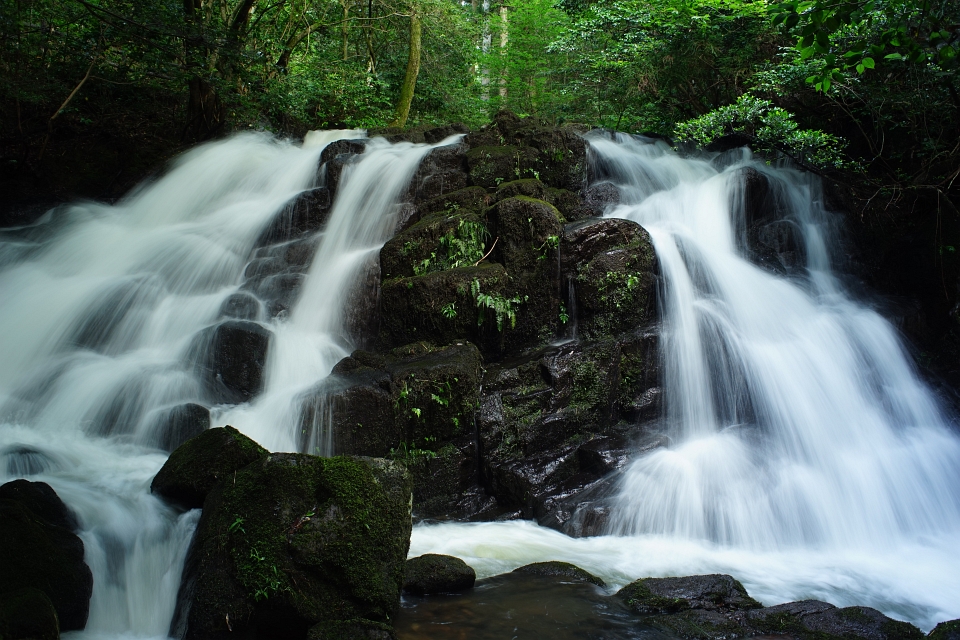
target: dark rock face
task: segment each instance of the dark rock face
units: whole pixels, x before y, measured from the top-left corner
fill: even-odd
[[[303,192],[299,195],[278,214],[257,240],[256,246],[265,246],[281,242],[289,241],[320,230],[328,220],[332,205],[331,190],[325,187],[320,187]]]
[[[247,321],[230,320],[222,323],[202,333],[199,342],[206,345],[197,367],[201,374],[206,391],[214,403],[235,403],[247,401],[260,392],[263,385],[263,370],[272,333],[258,324]]]
[[[838,608],[828,603],[810,600],[783,604],[751,611],[741,623],[754,634],[787,635],[803,638],[837,637],[870,640],[919,640],[924,634],[913,625],[891,619],[876,610],[865,607]]]
[[[414,343],[381,356],[359,351],[337,364],[331,376],[303,399],[302,432],[316,434],[324,420],[331,433],[335,450],[341,453],[393,457],[403,462],[413,475],[416,510],[419,517],[449,513],[476,479],[472,416],[479,394],[481,369],[479,352],[473,344],[462,342],[443,347]]]
[[[260,312],[261,306],[260,302],[253,296],[245,292],[241,292],[232,295],[227,298],[222,305],[218,316],[224,318],[231,318],[241,320],[257,320]]]
[[[415,595],[425,595],[460,592],[472,588],[476,580],[476,574],[474,569],[458,558],[439,554],[426,554],[406,561],[403,588],[403,592]]]
[[[712,611],[751,609],[760,609],[762,605],[750,597],[740,582],[728,575],[712,574],[708,575],[671,578],[648,578],[634,581],[617,592],[618,597],[639,613],[674,613],[688,609],[702,609]]]
[[[522,566],[514,570],[513,573],[550,577],[558,577],[566,579],[587,582],[602,587],[606,586],[604,581],[577,566],[570,563],[555,561],[534,563]]]
[[[760,266],[779,273],[785,273],[804,266],[805,260],[801,231],[795,221],[786,218],[785,207],[780,203],[778,190],[767,176],[753,168],[748,167],[736,170],[731,179],[737,181],[740,187],[735,193],[733,205],[734,212],[742,212],[743,221],[741,242],[753,261]]]
[[[19,480],[0,487],[0,593],[21,592],[21,596],[10,596],[35,608],[39,617],[36,622],[44,628],[49,627],[41,598],[21,591],[35,589],[43,592],[53,606],[62,631],[83,629],[87,620],[93,585],[92,573],[84,561],[84,544],[71,530],[75,521],[67,508],[48,485]],[[7,624],[19,625],[30,622],[14,616]]]
[[[411,182],[409,193],[411,201],[416,202],[426,201],[466,188],[469,183],[468,168],[465,155],[467,147],[464,143],[434,148],[427,156],[423,158]]]
[[[342,140],[334,141],[324,148],[320,158],[321,167],[320,171],[322,185],[329,190],[331,202],[335,199],[337,190],[345,167],[359,160],[358,155],[364,153],[368,140]]]
[[[154,478],[151,485],[152,492],[186,509],[201,508],[209,492],[221,481],[247,465],[268,455],[267,451],[231,426],[209,429],[189,440],[175,450]]]
[[[166,411],[159,419],[155,429],[156,446],[171,453],[186,441],[199,435],[210,426],[210,413],[208,408],[194,403],[186,403],[174,407]]]
[[[37,588],[26,588],[0,594],[0,638],[12,640],[58,640],[60,636],[59,624],[56,611],[48,596]]]
[[[41,482],[33,482],[20,479],[12,481],[0,486],[0,499],[4,499],[16,501],[41,519],[54,526],[63,528],[69,531],[75,531],[78,527],[76,515],[67,507],[52,488],[48,484]]]
[[[171,633],[182,638],[301,638],[316,624],[360,619],[388,623],[398,610],[404,563],[409,544],[411,479],[401,465],[383,460],[344,457],[320,458],[303,454],[271,454],[240,469],[230,481],[217,484],[208,496],[186,563]]]

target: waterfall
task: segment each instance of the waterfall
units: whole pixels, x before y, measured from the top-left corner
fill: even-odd
[[[95,579],[90,615],[83,637],[166,637],[173,611],[183,560],[200,512],[179,513],[149,494],[150,482],[168,456],[161,448],[169,434],[159,433],[165,417],[187,406],[188,411],[210,406],[213,425],[231,423],[273,450],[298,450],[298,394],[321,379],[353,347],[342,327],[345,294],[397,225],[397,201],[430,146],[372,140],[358,160],[345,168],[326,229],[303,241],[312,252],[298,295],[287,312],[269,314],[255,297],[261,290],[244,288],[245,278],[276,258],[258,243],[272,223],[300,194],[316,186],[320,153],[334,139],[362,137],[362,131],[312,133],[302,147],[253,133],[201,146],[183,156],[163,175],[114,206],[83,202],[51,211],[33,226],[0,231],[0,362],[0,483],[19,477],[49,483],[77,515],[86,558]],[[254,302],[238,317],[270,338],[260,396],[236,406],[212,402],[195,352],[237,300]]]
[[[925,627],[960,614],[955,546],[960,537],[960,440],[917,375],[894,328],[875,312],[850,297],[832,267],[838,251],[834,216],[825,210],[820,182],[813,176],[753,159],[747,149],[682,158],[664,143],[617,134],[589,136],[594,176],[618,187],[621,202],[604,215],[636,221],[650,233],[660,263],[664,414],[661,423],[672,444],[636,457],[618,479],[606,535],[574,540],[528,523],[442,524],[416,527],[410,554],[448,553],[462,557],[483,575],[497,574],[528,562],[559,559],[573,562],[619,586],[641,576],[731,573],[766,605],[807,598],[872,606]],[[780,251],[763,256],[750,243],[754,199],[749,182],[765,184],[770,218],[762,220],[764,239]]]

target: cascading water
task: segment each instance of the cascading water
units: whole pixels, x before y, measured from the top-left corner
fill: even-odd
[[[874,312],[850,300],[831,271],[829,224],[817,181],[797,171],[770,168],[741,150],[719,157],[681,158],[662,143],[610,135],[590,138],[596,172],[619,187],[622,203],[605,214],[639,222],[651,234],[661,267],[665,414],[663,427],[673,444],[638,457],[624,472],[612,504],[607,536],[574,541],[528,524],[430,525],[415,530],[411,556],[429,551],[459,555],[488,575],[536,560],[567,559],[620,584],[640,576],[732,573],[766,604],[813,597],[841,604],[866,604],[926,627],[960,615],[955,546],[960,537],[960,438],[946,425],[933,398],[917,377],[892,327]],[[745,205],[746,172],[766,182],[782,215],[776,228],[798,240],[791,259],[806,258],[786,276],[761,269],[747,260]]]
[[[301,147],[258,135],[245,135],[201,147],[183,156],[168,173],[115,206],[80,204],[51,212],[35,225],[0,233],[0,362],[0,483],[19,477],[49,483],[76,514],[95,582],[90,615],[83,637],[167,636],[184,558],[199,512],[178,513],[149,494],[150,481],[165,460],[160,417],[177,407],[204,401],[204,384],[196,368],[197,337],[219,322],[232,296],[242,290],[245,270],[265,229],[298,194],[315,186],[320,153],[333,139],[361,137],[362,131],[313,133]],[[263,391],[256,403],[211,411],[216,425],[229,421],[273,450],[298,450],[298,394],[321,379],[351,347],[342,329],[343,295],[396,226],[397,202],[421,159],[433,147],[372,140],[360,160],[345,169],[330,218],[301,289],[301,299],[288,313],[266,318],[262,308],[250,317],[272,333]]]

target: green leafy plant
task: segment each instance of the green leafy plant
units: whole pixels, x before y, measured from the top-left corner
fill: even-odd
[[[471,293],[481,311],[478,315],[478,325],[482,325],[484,318],[483,310],[488,309],[494,312],[498,332],[503,330],[504,319],[509,320],[511,328],[515,328],[516,320],[516,311],[515,307],[526,301],[526,296],[522,301],[519,297],[507,298],[502,296],[483,293],[478,279],[474,279],[471,285]]]

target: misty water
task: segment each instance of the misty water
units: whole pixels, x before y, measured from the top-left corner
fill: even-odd
[[[611,589],[643,576],[731,573],[764,605],[805,598],[871,606],[927,629],[937,621],[960,617],[960,557],[960,440],[918,377],[893,328],[877,314],[850,298],[834,274],[833,216],[824,210],[817,182],[795,171],[771,168],[745,154],[683,159],[659,143],[597,136],[590,141],[599,172],[622,189],[623,203],[606,214],[638,221],[651,233],[661,263],[665,425],[673,445],[638,458],[619,476],[608,534],[577,540],[527,522],[422,524],[414,529],[411,556],[433,551],[458,555],[488,577],[530,562],[558,559],[573,562],[607,580]],[[165,637],[172,615],[183,559],[199,513],[178,513],[149,494],[150,480],[166,459],[157,427],[171,407],[207,400],[196,366],[196,340],[221,320],[225,301],[242,290],[245,270],[258,253],[258,238],[297,195],[317,185],[319,153],[332,140],[358,137],[359,132],[314,132],[300,145],[251,134],[205,145],[185,154],[167,172],[114,206],[80,202],[53,210],[32,226],[0,232],[0,483],[21,477],[49,483],[77,515],[95,585],[87,629],[71,637]],[[334,454],[321,412],[308,426],[302,423],[301,400],[353,346],[343,324],[348,294],[396,227],[400,197],[429,146],[373,139],[358,162],[347,166],[331,212],[290,309],[272,316],[262,304],[254,320],[272,333],[261,394],[249,403],[214,406],[211,425],[231,424],[271,450]],[[800,264],[778,276],[745,260],[741,169],[747,165],[767,175],[803,250]]]

